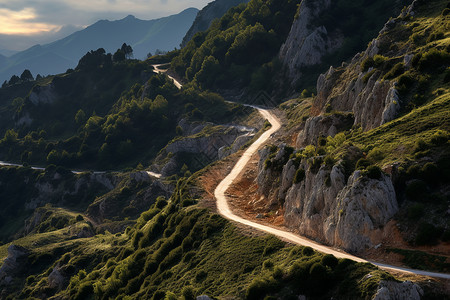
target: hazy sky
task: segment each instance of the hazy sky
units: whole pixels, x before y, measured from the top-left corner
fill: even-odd
[[[147,20],[178,13],[189,7],[196,7],[200,9],[213,0],[0,0],[0,49],[21,50],[16,48],[22,48],[25,46],[13,41],[24,41],[25,36],[34,41],[45,40],[50,38],[64,26],[63,31],[69,31],[89,25],[101,19],[117,20],[125,17],[130,14],[134,15],[138,18]]]

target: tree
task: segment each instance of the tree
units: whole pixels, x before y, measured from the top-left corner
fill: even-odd
[[[41,80],[43,77],[39,74],[36,75],[36,80]]]
[[[29,71],[31,70],[25,69],[21,75],[20,78],[23,81],[33,81],[34,79],[34,78],[31,72]]]
[[[19,82],[20,80],[20,78],[18,76],[14,75],[10,78],[9,83],[9,85],[13,85]]]
[[[131,46],[126,44],[127,43],[123,43],[123,44],[120,50],[122,51],[127,59],[129,59],[133,57],[133,50]]]
[[[118,62],[124,61],[126,58],[125,54],[122,50],[118,49],[114,54],[113,57],[113,61]]]
[[[2,85],[2,88],[6,87],[8,84],[7,80],[6,79]]]

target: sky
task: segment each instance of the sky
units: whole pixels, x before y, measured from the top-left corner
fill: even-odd
[[[131,14],[140,19],[149,20],[178,13],[187,8],[194,7],[200,9],[213,0],[0,0],[0,49],[4,52],[22,50],[38,43],[46,43],[63,37],[75,31],[92,24],[101,19],[116,20],[121,19]]]

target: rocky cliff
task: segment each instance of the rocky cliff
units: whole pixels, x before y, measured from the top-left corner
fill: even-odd
[[[260,152],[259,171],[257,179],[260,193],[271,203],[280,203],[284,205],[285,224],[301,234],[330,245],[342,248],[352,252],[357,252],[376,245],[380,242],[379,238],[383,228],[398,210],[398,206],[395,191],[390,177],[382,173],[379,178],[371,178],[359,170],[354,171],[348,179],[342,161],[329,165],[322,163],[322,157],[315,157],[298,159],[290,147],[283,145],[277,148],[266,148]]]
[[[416,0],[396,18],[388,21],[380,32],[377,38],[373,40],[365,51],[354,56],[350,63],[337,68],[330,67],[328,71],[320,76],[317,82],[317,96],[314,100],[312,111],[315,114],[322,114],[328,111],[339,111],[352,112],[354,116],[354,125],[361,126],[363,130],[370,130],[391,121],[396,118],[401,108],[406,104],[400,97],[398,90],[398,82],[390,79],[397,76],[410,68],[414,51],[413,47],[390,47],[393,37],[389,33],[397,24],[401,24],[405,18],[414,19],[414,9],[417,4]]]
[[[331,31],[324,26],[315,26],[314,23],[323,11],[328,10],[331,4],[331,0],[303,0],[300,5],[297,16],[291,28],[291,30],[286,41],[282,46],[280,50],[279,56],[284,65],[288,68],[290,78],[293,82],[298,80],[301,75],[298,68],[314,65],[321,63],[322,57],[327,54],[333,52],[341,46],[344,38],[340,32],[336,31]]]
[[[236,6],[240,4],[249,2],[249,0],[215,0],[207,5],[200,11],[198,13],[192,25],[186,34],[180,46],[183,48],[193,37],[196,33],[207,30],[213,21],[214,20],[221,17],[232,7]]]

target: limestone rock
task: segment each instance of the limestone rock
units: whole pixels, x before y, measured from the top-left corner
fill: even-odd
[[[356,252],[380,243],[378,239],[380,235],[375,234],[385,226],[398,211],[398,206],[395,191],[390,176],[384,174],[378,179],[371,179],[359,171],[355,171],[347,181],[342,161],[337,162],[333,167],[322,164],[319,168],[313,166],[312,159],[302,159],[301,163],[289,158],[289,148],[284,145],[280,145],[275,153],[273,147],[267,147],[260,150],[259,170],[257,179],[258,191],[270,204],[275,202],[284,203],[284,216],[287,227],[324,243],[343,248],[349,251]],[[305,177],[297,183],[293,181],[296,171],[301,168],[305,170]]]
[[[286,41],[282,46],[280,50],[279,56],[284,65],[289,69],[289,77],[294,81],[298,80],[299,76],[298,69],[303,66],[308,66],[320,63],[323,56],[339,48],[342,44],[344,39],[342,35],[338,33],[330,34],[325,26],[313,27],[312,22],[325,10],[330,6],[332,0],[321,0],[317,1],[311,0],[303,0],[300,5],[299,10],[299,15],[294,21]]]
[[[61,290],[66,280],[66,277],[64,276],[62,271],[60,267],[59,266],[55,266],[50,274],[49,273],[48,280],[48,284],[50,288],[54,289]]]
[[[381,281],[378,287],[377,294],[371,299],[376,300],[420,300],[423,294],[423,290],[416,284],[410,281],[399,282],[391,281]]]
[[[34,105],[45,104],[53,103],[56,99],[57,98],[57,94],[53,83],[43,86],[38,85],[33,88],[29,96],[29,99]]]
[[[303,130],[301,130],[297,138],[296,147],[301,148],[311,144],[317,145],[317,141],[320,136],[329,136],[333,137],[341,131],[351,128],[353,122],[353,118],[351,114],[334,114],[332,115],[322,115],[314,117],[308,118],[306,122]]]
[[[23,247],[13,244],[8,247],[8,255],[0,269],[0,285],[9,285],[12,281],[15,276],[21,273],[24,268],[26,267],[27,261],[29,254],[29,250]]]
[[[378,241],[370,241],[370,233],[375,230],[384,226],[398,212],[398,205],[394,188],[391,180],[389,176],[383,174],[381,179],[370,179],[362,175],[360,171],[355,171],[349,179],[345,188],[341,190],[337,196],[334,210],[326,222],[327,229],[325,234],[327,242],[350,251],[356,252],[366,247],[370,247],[374,244],[378,244]]]

